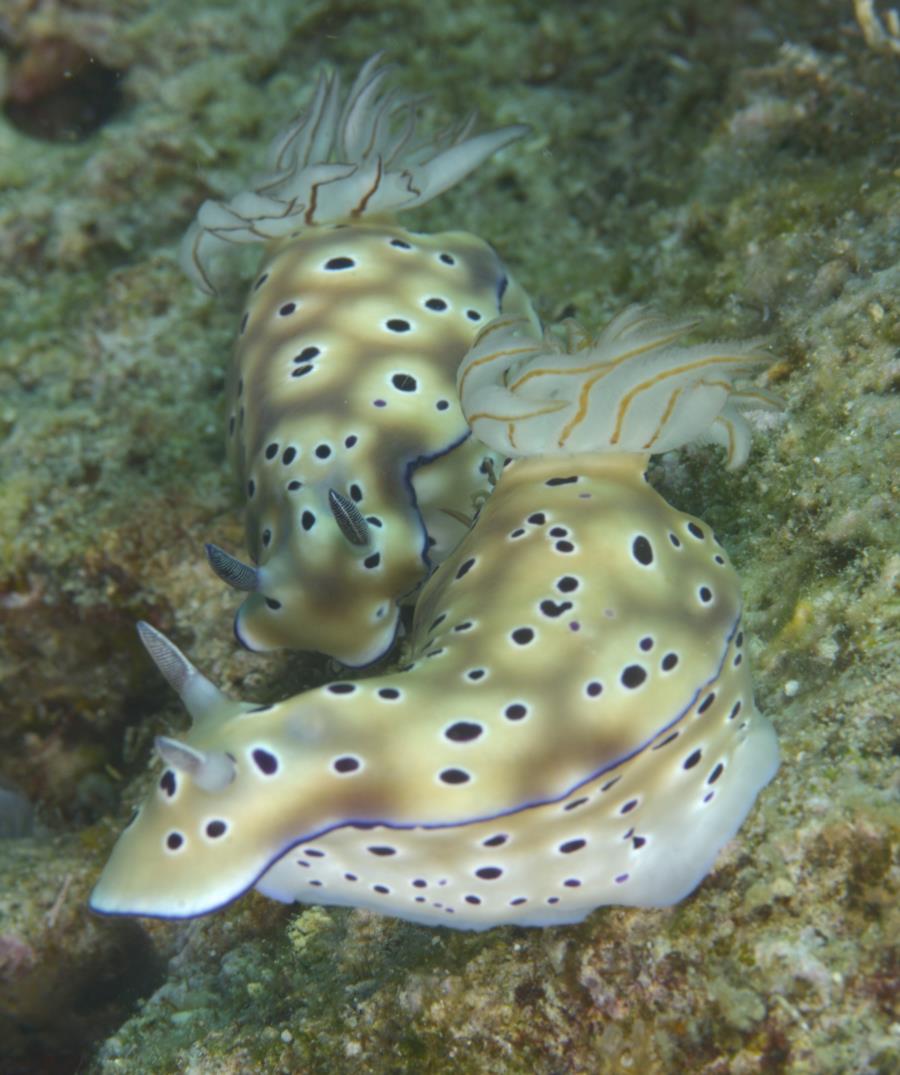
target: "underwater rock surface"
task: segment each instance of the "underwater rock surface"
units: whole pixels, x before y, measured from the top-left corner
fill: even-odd
[[[29,1035],[3,1034],[3,1070],[115,1073],[323,1071],[596,1072],[891,1072],[900,1062],[896,1025],[898,907],[897,652],[896,456],[892,457],[900,338],[900,175],[897,171],[897,61],[868,49],[848,3],[765,2],[748,7],[617,3],[564,11],[529,2],[459,5],[196,4],[187,19],[173,0],[99,0],[90,7],[14,3],[3,13],[1,51],[40,36],[65,36],[124,76],[124,106],[93,136],[77,144],[40,142],[0,121],[0,435],[3,439],[0,526],[0,769],[29,797],[51,839],[1,841],[5,948],[0,962],[6,1011]],[[352,911],[281,908],[255,896],[218,915],[187,924],[131,923],[124,962],[133,975],[115,986],[126,1001],[110,1015],[98,993],[70,1052],[58,1048],[76,1001],[45,986],[57,963],[79,978],[120,941],[119,924],[90,917],[84,901],[117,831],[152,779],[145,765],[153,735],[179,730],[182,718],[132,634],[136,618],[152,619],[230,692],[267,701],[332,678],[321,661],[236,652],[230,633],[231,598],[206,568],[201,544],[211,536],[240,548],[241,519],[223,449],[224,376],[241,292],[239,269],[218,304],[199,297],[178,270],[175,247],[201,200],[231,191],[248,157],[291,116],[320,61],[352,74],[377,47],[388,47],[406,89],[433,93],[438,111],[454,117],[461,86],[486,127],[527,120],[532,136],[407,222],[426,231],[462,227],[492,241],[549,321],[570,314],[597,325],[630,301],[651,301],[663,313],[698,312],[719,336],[769,335],[788,412],[757,431],[748,467],[730,475],[703,448],[658,460],[650,478],[673,504],[708,521],[742,575],[758,702],[778,729],[784,766],[696,894],[668,911],[600,910],[578,927],[458,935]],[[72,872],[61,907],[69,917],[48,946],[29,925],[48,913]],[[164,979],[147,974],[148,959],[169,960]]]

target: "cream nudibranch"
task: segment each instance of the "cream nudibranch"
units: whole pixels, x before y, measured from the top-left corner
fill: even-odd
[[[487,491],[489,453],[470,437],[455,394],[455,373],[478,328],[501,311],[532,318],[530,303],[489,244],[467,233],[416,234],[394,224],[393,213],[428,202],[527,129],[517,125],[473,136],[471,120],[425,143],[415,138],[417,99],[384,88],[390,70],[377,54],[366,63],[343,101],[339,78],[322,74],[308,109],[271,145],[267,172],[229,202],[204,202],[182,245],[182,265],[200,287],[211,293],[210,257],[229,244],[264,242],[267,250],[244,307],[228,385],[228,452],[247,502],[246,531],[252,566],[209,544],[210,565],[227,583],[249,594],[235,618],[235,636],[249,649],[317,649],[355,667],[383,656],[394,640],[400,599],[407,598],[464,534],[478,496]]]
[[[628,309],[595,342],[571,326],[568,349],[536,336],[529,322],[501,319],[486,326],[460,369],[464,413],[488,445],[510,456],[469,534],[428,580],[416,604],[409,665],[394,673],[333,683],[267,707],[235,702],[222,695],[172,644],[146,624],[140,630],[149,651],[194,718],[186,738],[156,740],[165,769],[120,839],[90,901],[104,913],[183,917],[212,912],[254,886],[274,899],[363,907],[423,923],[481,930],[503,924],[539,926],[577,921],[600,904],[659,906],[679,900],[699,883],[779,765],[775,732],[755,709],[742,627],[739,581],[707,525],[669,506],[643,478],[650,450],[711,436],[727,445],[733,463],[743,459],[750,437],[742,409],[775,404],[763,390],[733,388],[733,381],[770,360],[748,344],[678,347],[680,330]]]

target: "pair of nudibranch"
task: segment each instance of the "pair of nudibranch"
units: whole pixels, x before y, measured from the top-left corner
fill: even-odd
[[[528,300],[489,245],[467,233],[417,234],[393,223],[394,211],[426,202],[525,131],[519,126],[474,136],[466,123],[436,142],[415,141],[417,101],[384,88],[388,70],[374,56],[344,98],[336,77],[321,77],[308,110],[273,144],[268,171],[228,203],[206,202],[184,243],[184,264],[197,283],[211,291],[209,256],[224,244],[263,241],[267,252],[243,312],[228,393],[228,445],[247,500],[247,535],[253,567],[210,545],[216,573],[249,595],[235,620],[237,638],[252,649],[314,648],[356,667],[384,655],[395,640],[400,602],[415,600],[409,664],[389,674],[338,681],[274,705],[256,706],[224,697],[163,635],[142,624],[143,642],[194,718],[184,740],[157,739],[165,771],[121,837],[91,899],[94,909],[110,913],[187,917],[220,907],[253,886],[278,899],[367,907],[413,920],[465,928],[573,922],[603,903],[657,906],[677,900],[697,885],[777,767],[775,733],[754,707],[743,633],[738,579],[707,525],[668,506],[643,477],[649,456],[701,438],[724,445],[730,466],[744,462],[751,438],[743,411],[777,403],[762,389],[735,386],[770,362],[752,343],[681,346],[688,325],[669,325],[640,308],[628,308],[595,339],[570,322],[564,338],[541,330]]]

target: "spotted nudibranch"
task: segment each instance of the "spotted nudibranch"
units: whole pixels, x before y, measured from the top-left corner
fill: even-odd
[[[730,441],[733,460],[744,455],[749,432],[740,410],[774,401],[759,389],[734,389],[731,382],[769,359],[750,346],[675,347],[676,331],[630,309],[595,343],[572,327],[572,353],[535,337],[527,324],[501,320],[486,326],[459,373],[466,415],[489,445],[511,455],[471,531],[425,585],[416,606],[410,665],[394,673],[328,685],[267,707],[227,699],[169,642],[146,624],[140,629],[147,648],[194,718],[185,740],[157,739],[165,770],[117,844],[90,901],[98,912],[171,917],[199,915],[222,906],[253,886],[275,899],[363,907],[423,923],[479,930],[502,924],[541,926],[578,921],[601,904],[660,906],[679,900],[699,883],[779,765],[773,727],[755,710],[744,640],[738,578],[706,524],[669,506],[643,478],[650,449],[709,435]],[[594,398],[603,378],[616,398]]]
[[[206,547],[212,567],[224,581],[249,594],[235,618],[235,635],[248,649],[316,649],[354,667],[370,663],[388,651],[396,633],[399,599],[409,596],[466,531],[476,498],[487,490],[490,454],[470,436],[454,390],[456,371],[478,328],[501,310],[532,319],[531,305],[489,244],[467,233],[415,234],[393,224],[393,212],[426,203],[527,130],[519,125],[472,136],[472,119],[431,141],[415,141],[417,99],[383,88],[390,70],[375,56],[365,64],[343,103],[338,77],[321,75],[309,108],[275,140],[269,152],[269,170],[228,203],[206,201],[182,244],[182,265],[200,287],[211,292],[210,257],[229,244],[263,242],[267,250],[243,311],[228,387],[228,453],[247,501],[246,534],[252,565],[244,564],[214,544]]]

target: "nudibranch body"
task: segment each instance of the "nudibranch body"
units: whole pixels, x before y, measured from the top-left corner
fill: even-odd
[[[322,76],[307,112],[277,139],[270,151],[270,170],[228,204],[205,202],[183,244],[183,265],[200,286],[211,291],[209,256],[226,244],[263,241],[268,247],[244,309],[228,387],[228,448],[247,503],[246,530],[253,567],[210,545],[210,564],[226,582],[249,593],[234,622],[238,639],[251,649],[314,648],[355,667],[371,662],[391,647],[397,624],[397,602],[414,591],[430,570],[462,537],[478,496],[486,491],[490,454],[470,437],[455,391],[455,373],[478,328],[502,311],[533,319],[529,302],[489,244],[467,233],[415,234],[393,224],[392,212],[425,203],[526,130],[520,125],[471,137],[471,122],[429,144],[413,144],[417,101],[383,89],[388,70],[377,55],[365,65],[342,105],[338,78]]]
[[[161,635],[142,627],[147,647],[196,719],[184,741],[157,741],[166,770],[117,845],[91,901],[99,912],[182,917],[212,911],[252,887],[281,900],[360,906],[424,923],[479,929],[505,924],[540,926],[576,921],[601,904],[660,906],[680,899],[698,884],[778,766],[772,726],[755,710],[742,628],[739,580],[706,524],[669,506],[645,481],[647,427],[667,443],[667,422],[677,420],[687,440],[691,397],[696,404],[693,436],[729,426],[739,455],[747,431],[738,409],[772,402],[762,392],[731,389],[732,380],[769,359],[748,346],[672,347],[673,332],[630,310],[594,345],[566,354],[537,339],[527,327],[502,321],[487,326],[459,373],[467,416],[494,448],[514,443],[523,457],[508,461],[470,532],[426,584],[417,602],[409,666],[395,673],[329,685],[262,709],[226,699]],[[569,454],[557,447],[564,425],[594,401],[578,392],[607,364],[632,369],[620,401],[643,399],[642,386],[669,378],[677,399],[662,402],[651,390],[646,411],[612,408],[613,424],[594,425],[594,444]],[[552,364],[561,378],[523,404],[517,384],[522,362],[535,372]]]

